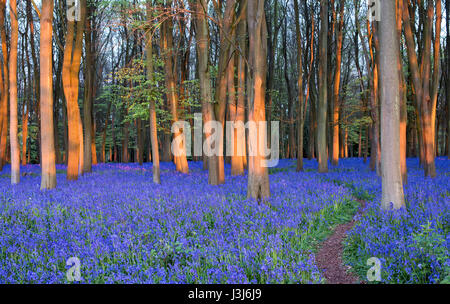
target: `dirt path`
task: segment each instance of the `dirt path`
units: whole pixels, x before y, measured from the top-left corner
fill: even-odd
[[[356,222],[354,219],[350,222],[343,224],[337,226],[330,237],[323,243],[316,255],[316,261],[319,268],[322,272],[326,280],[326,284],[359,284],[361,283],[358,277],[352,273],[348,273],[349,267],[344,265],[342,257],[343,251],[343,241],[346,236],[346,232],[352,229]],[[360,214],[365,205],[365,201],[357,200],[361,205],[358,214]]]

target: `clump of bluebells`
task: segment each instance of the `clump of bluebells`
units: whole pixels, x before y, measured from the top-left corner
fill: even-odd
[[[326,176],[317,174],[315,162],[307,162],[308,172],[301,174],[294,172],[292,161],[281,161],[278,172],[271,174],[271,197],[267,205],[246,199],[247,177],[230,177],[228,168],[226,185],[210,187],[207,183],[207,173],[201,169],[202,163],[190,163],[190,175],[176,173],[173,164],[162,164],[162,185],[152,184],[152,164],[106,164],[95,166],[93,173],[84,175],[75,182],[65,181],[65,166],[57,166],[57,189],[40,192],[40,168],[36,166],[23,166],[20,172],[28,172],[15,187],[10,185],[9,168],[5,167],[0,177],[0,283],[66,283],[69,267],[65,263],[73,256],[80,260],[81,283],[320,283],[323,278],[315,262],[314,252],[318,244],[338,222],[348,221],[355,212],[358,205],[352,200],[351,190],[326,179]]]
[[[406,207],[396,211],[384,211],[380,209],[381,193],[381,179],[364,167],[356,160],[345,161],[343,167],[353,167],[358,169],[340,177],[345,183],[352,185],[356,193],[367,199],[367,205],[353,230],[349,232],[346,242],[345,256],[348,262],[365,280],[369,266],[366,265],[368,258],[375,257],[381,261],[381,282],[388,283],[450,283],[450,257],[449,253],[450,237],[450,169],[450,162],[446,159],[436,159],[438,175],[435,179],[423,177],[423,171],[419,166],[417,159],[408,160],[408,184],[404,186],[406,203]]]

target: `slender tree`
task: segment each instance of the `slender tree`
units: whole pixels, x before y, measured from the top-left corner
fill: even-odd
[[[9,84],[10,102],[10,133],[11,155],[11,184],[18,184],[20,180],[20,151],[18,137],[18,100],[17,95],[18,91],[17,86],[17,63],[18,41],[18,22],[17,5],[16,0],[10,0],[11,37],[10,54],[9,63],[9,78],[10,86]]]
[[[248,182],[248,197],[263,201],[270,196],[268,170],[265,165],[265,161],[260,148],[267,140],[266,128],[261,128],[260,122],[265,122],[265,96],[266,74],[267,41],[266,39],[267,33],[264,6],[264,0],[256,0],[247,2],[247,16],[249,39],[249,63],[248,72],[249,78],[248,95],[249,121],[255,123],[254,134],[250,134],[249,140],[254,142],[250,146]]]
[[[85,19],[86,0],[81,0],[80,5],[80,18],[77,22],[68,20],[67,25],[66,43],[64,55],[63,74],[63,84],[67,105],[68,133],[69,142],[68,149],[68,157],[67,180],[78,180],[78,175],[83,172],[83,130],[78,102],[79,80],[79,74],[81,58],[83,36]]]
[[[52,58],[53,6],[53,0],[42,0],[42,6],[40,32],[40,105],[41,127],[42,159],[41,189],[52,189],[56,187],[56,173],[55,160],[53,112],[53,87]]]
[[[324,173],[328,172],[327,142],[326,138],[327,120],[327,96],[328,92],[327,75],[328,68],[327,61],[328,33],[328,0],[321,0],[320,18],[321,18],[319,57],[321,59],[319,63],[319,93],[318,116],[318,134],[317,138],[318,142],[318,154],[319,172]]]
[[[152,150],[153,172],[153,182],[157,184],[161,184],[160,173],[160,161],[158,144],[157,131],[156,111],[155,106],[155,102],[154,98],[151,98],[149,107],[150,129],[150,138]],[[147,33],[146,47],[147,65],[147,79],[153,87],[153,55],[152,36],[152,32],[149,30]],[[153,1],[147,0],[147,18],[151,19],[152,16],[151,11],[151,2]]]
[[[399,136],[399,131],[393,133],[393,130],[399,130],[400,126],[400,105],[402,101],[400,94],[400,82],[398,70],[399,50],[399,38],[396,27],[396,14],[395,1],[387,0],[382,0],[380,6],[381,13],[380,30],[380,58],[381,102],[381,162],[382,184],[382,209],[399,209],[405,205],[401,172]]]

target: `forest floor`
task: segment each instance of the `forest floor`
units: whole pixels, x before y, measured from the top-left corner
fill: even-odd
[[[226,184],[217,187],[208,185],[208,173],[201,162],[189,162],[190,174],[177,173],[172,163],[161,163],[161,186],[152,182],[152,164],[99,164],[75,181],[66,181],[66,166],[57,165],[57,188],[49,191],[40,191],[40,167],[36,165],[21,166],[21,179],[19,185],[11,186],[9,164],[0,173],[0,283],[67,283],[68,261],[78,258],[82,283],[221,284],[277,284],[364,283],[369,269],[367,261],[372,258],[380,260],[380,283],[450,283],[450,161],[446,158],[436,158],[437,178],[423,178],[423,171],[417,159],[408,159],[408,183],[405,187],[406,208],[390,212],[381,211],[381,179],[360,159],[343,159],[326,174],[318,173],[316,160],[305,160],[304,172],[297,173],[295,160],[281,160],[277,168],[270,168],[270,205],[247,199],[247,176],[231,176],[231,167],[226,165]]]

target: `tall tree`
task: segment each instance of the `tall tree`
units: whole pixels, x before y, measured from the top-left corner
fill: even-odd
[[[159,184],[161,183],[160,174],[160,161],[158,144],[157,131],[156,111],[155,106],[155,99],[151,97],[149,108],[150,130],[150,138],[152,150],[153,172],[153,179],[154,183]],[[146,45],[147,67],[147,79],[153,87],[153,57],[152,34],[151,30],[148,30],[147,35]],[[153,1],[148,0],[146,6],[147,4],[147,18],[151,20],[152,16],[151,7],[151,2]]]
[[[260,126],[260,122],[265,123],[265,95],[266,81],[267,33],[264,6],[264,0],[256,0],[247,2],[247,16],[249,39],[249,58],[248,75],[249,79],[248,94],[249,121],[255,123],[254,135],[250,132],[250,148],[248,182],[248,188],[247,197],[263,201],[270,196],[268,169],[265,165],[266,160],[262,154],[261,148],[267,140],[266,128]]]
[[[399,130],[400,108],[401,99],[399,87],[400,87],[400,82],[398,70],[399,50],[399,38],[396,27],[396,14],[395,1],[387,0],[382,0],[380,6],[381,13],[380,30],[380,58],[381,102],[381,162],[382,184],[382,209],[399,209],[405,205],[401,172],[400,158],[399,131],[393,133],[393,130]]]
[[[302,50],[302,41],[300,25],[300,16],[299,9],[298,0],[294,0],[295,24],[296,28],[297,52],[297,57],[298,79],[297,81],[298,85],[298,117],[297,152],[297,171],[303,171],[303,155],[304,125],[304,108],[303,75]]]
[[[402,13],[404,29],[404,34],[407,46],[407,51],[414,89],[414,94],[419,116],[418,116],[421,133],[419,137],[422,142],[422,146],[424,150],[424,168],[425,176],[436,177],[436,171],[434,157],[434,144],[432,120],[432,104],[430,94],[430,69],[431,43],[433,12],[433,1],[428,2],[427,14],[422,37],[424,42],[421,66],[419,68],[418,57],[416,51],[413,33],[411,26],[408,1],[403,1],[403,8]]]
[[[327,141],[326,133],[327,125],[327,96],[328,92],[327,75],[328,67],[326,57],[327,59],[328,37],[328,0],[321,0],[320,18],[321,18],[320,40],[319,55],[320,60],[319,65],[319,92],[318,115],[318,134],[317,138],[318,142],[318,154],[319,172],[324,173],[328,172]]]
[[[68,157],[67,180],[78,180],[78,175],[83,172],[83,130],[78,102],[79,84],[79,76],[85,20],[86,0],[80,0],[80,18],[77,22],[68,20],[67,25],[66,43],[64,55],[63,74],[63,84],[67,105],[68,133],[69,142],[68,149]]]
[[[53,112],[53,87],[52,58],[53,6],[53,0],[42,0],[42,6],[40,32],[40,105],[41,127],[42,159],[41,189],[52,189],[56,187],[56,173],[55,160]]]
[[[9,78],[10,86],[9,84],[10,100],[10,133],[11,155],[11,184],[17,184],[20,180],[20,151],[18,137],[18,100],[17,95],[18,91],[17,86],[17,63],[18,41],[18,22],[17,5],[16,0],[10,0],[11,37],[10,54],[9,63]]]
[[[196,29],[198,69],[200,90],[203,116],[203,123],[205,124],[215,120],[215,115],[213,103],[210,74],[210,59],[209,52],[210,46],[209,29],[207,17],[208,1],[204,0],[196,0],[195,4],[195,9],[196,17],[195,21]],[[220,184],[218,170],[219,170],[218,157],[215,155],[211,155],[210,151],[206,151],[209,156],[207,161],[208,165],[208,180],[209,184],[214,185]],[[212,135],[207,128],[205,129],[206,133],[205,135],[207,140]],[[209,148],[210,148],[210,145],[205,145]]]
[[[169,104],[173,122],[178,122],[178,118],[179,98],[177,90],[177,83],[176,79],[177,71],[177,61],[173,43],[173,19],[170,14],[161,24],[161,51],[163,55],[165,71],[165,77],[167,92],[167,99]],[[181,137],[181,140],[179,146],[175,147],[175,153],[174,160],[177,171],[187,174],[189,171],[186,152],[186,141],[184,131],[176,130],[174,137]],[[172,11],[172,1],[170,0],[167,4],[168,11]]]
[[[344,0],[340,0],[339,26],[337,32],[337,37],[336,64],[336,68],[334,80],[333,101],[333,119],[332,124],[333,134],[332,161],[333,165],[338,165],[339,157],[339,131],[340,127],[339,123],[340,103],[339,93],[340,93],[341,68],[342,56],[343,35],[344,19],[345,19],[344,12],[345,5]]]
[[[8,42],[6,32],[5,22],[6,16],[6,0],[0,0],[0,34],[2,45],[2,65],[1,82],[2,86],[0,114],[1,123],[0,126],[1,131],[0,134],[0,168],[1,170],[6,162],[7,139],[8,125],[8,105],[9,89],[8,56]]]

